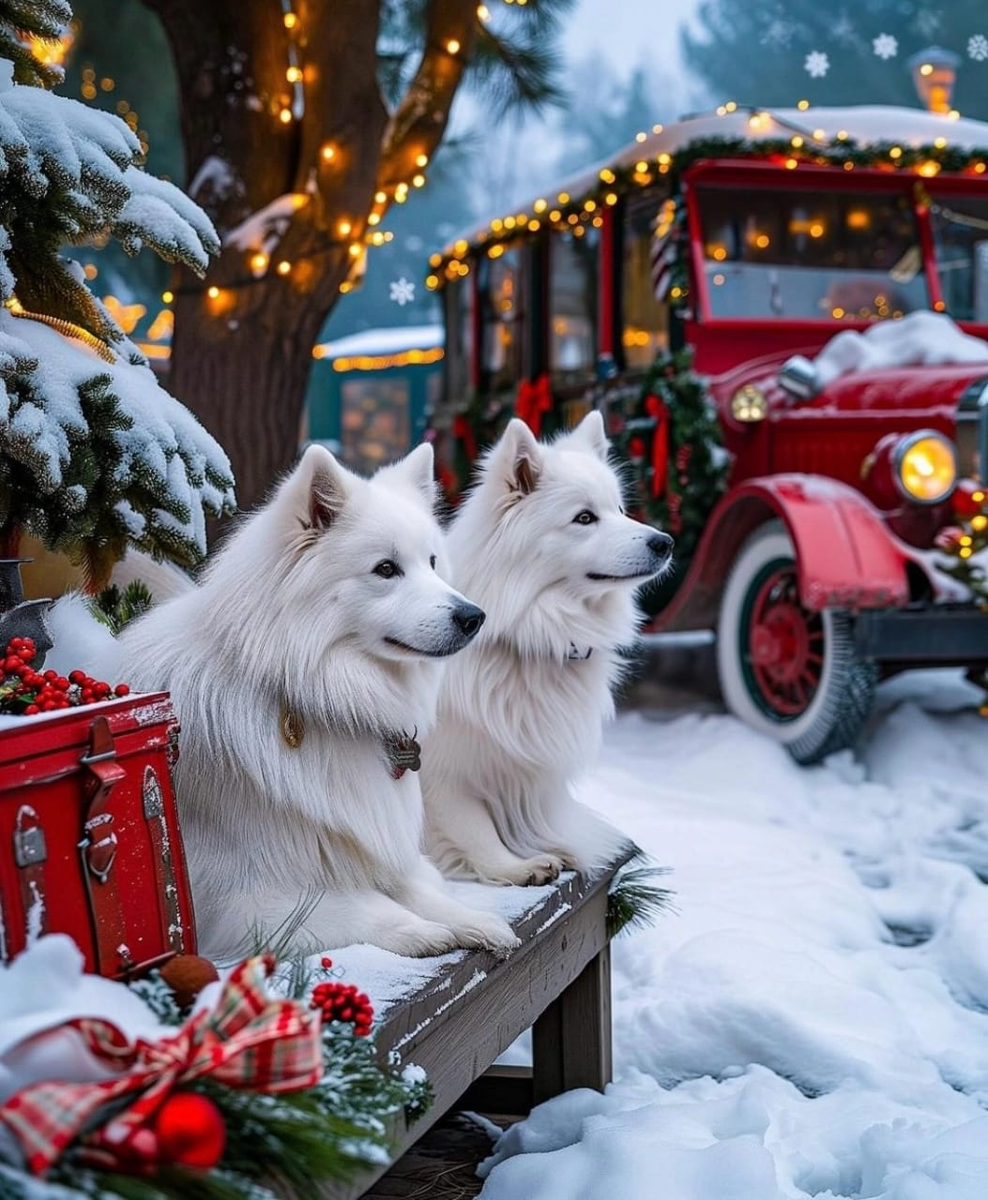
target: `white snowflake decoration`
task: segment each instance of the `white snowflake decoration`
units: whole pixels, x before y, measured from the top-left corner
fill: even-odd
[[[967,51],[970,58],[975,61],[982,62],[988,59],[988,37],[982,34],[977,34],[970,37],[967,44]]]
[[[390,299],[402,307],[409,303],[414,302],[415,296],[415,284],[403,276],[390,284]]]
[[[806,55],[804,63],[804,68],[811,78],[820,78],[825,77],[829,69],[829,59],[826,53],[818,51],[813,51]]]
[[[894,36],[886,33],[880,33],[872,42],[874,55],[884,60],[886,60],[896,57],[898,52],[898,41]]]

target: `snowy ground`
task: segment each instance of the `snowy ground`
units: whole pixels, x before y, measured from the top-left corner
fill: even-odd
[[[605,1095],[576,1091],[543,1106],[501,1139],[481,1200],[766,1200],[811,1197],[895,1200],[984,1200],[988,1190],[988,886],[988,724],[969,707],[977,695],[949,674],[908,676],[889,687],[861,758],[842,755],[817,768],[799,769],[779,750],[725,715],[687,715],[660,724],[637,714],[624,715],[609,734],[602,763],[582,791],[659,861],[672,865],[679,912],[652,929],[617,941],[614,952],[614,1025],[617,1081]]]

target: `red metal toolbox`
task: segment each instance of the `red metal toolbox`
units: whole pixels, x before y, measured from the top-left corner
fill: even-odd
[[[178,723],[166,692],[135,696],[28,718],[14,717],[0,719],[0,959],[10,959],[42,933],[68,933],[85,953],[86,969],[111,977],[127,976],[170,958],[174,953],[195,953],[194,917],[169,769],[177,757]]]

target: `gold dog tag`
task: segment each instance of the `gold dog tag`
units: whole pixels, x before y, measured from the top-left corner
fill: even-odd
[[[286,705],[282,708],[281,721],[281,733],[284,741],[290,748],[295,749],[300,747],[304,738],[305,729],[302,716]]]

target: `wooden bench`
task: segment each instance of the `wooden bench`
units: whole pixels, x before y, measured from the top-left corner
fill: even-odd
[[[623,859],[604,872],[590,877],[568,873],[512,924],[523,944],[504,962],[487,952],[472,952],[441,966],[432,978],[399,1003],[386,1010],[377,1027],[377,1043],[382,1063],[415,1064],[427,1072],[434,1100],[427,1113],[408,1126],[402,1120],[394,1131],[397,1158],[452,1108],[522,1116],[538,1103],[577,1086],[601,1089],[611,1080],[610,940],[607,925],[608,890]],[[533,1067],[491,1067],[497,1057],[526,1029],[533,1030]],[[363,1174],[352,1185],[329,1188],[326,1195],[334,1200],[356,1200],[389,1168]]]

